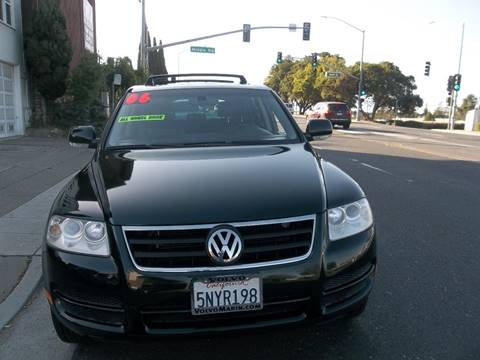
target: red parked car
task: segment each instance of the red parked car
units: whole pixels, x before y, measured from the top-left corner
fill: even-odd
[[[311,110],[307,111],[306,116],[307,120],[312,119],[328,119],[332,124],[332,126],[339,125],[343,126],[344,129],[348,129],[351,124],[351,112],[349,108],[346,103],[340,102],[320,102],[315,104]]]

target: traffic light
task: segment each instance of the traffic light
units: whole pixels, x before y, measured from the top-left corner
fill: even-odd
[[[311,61],[312,63],[313,68],[317,68],[318,64],[318,54],[316,53],[312,53]]]
[[[430,72],[431,63],[430,61],[426,61],[425,65],[425,69],[424,74],[425,76],[429,76]]]
[[[451,95],[453,90],[455,81],[455,77],[453,76],[449,76],[448,81],[447,87],[447,91],[449,96]]]
[[[250,42],[250,35],[251,25],[249,24],[244,24],[243,27],[243,42]]]
[[[303,27],[303,40],[308,41],[310,40],[310,35],[311,23],[309,22],[304,22]]]
[[[283,52],[277,52],[277,64],[281,64],[283,62],[282,53]]]
[[[365,96],[367,93],[365,89],[362,89],[360,93],[362,95],[360,96]]]
[[[454,90],[458,92],[460,89],[462,75],[460,74],[456,74],[454,77]]]

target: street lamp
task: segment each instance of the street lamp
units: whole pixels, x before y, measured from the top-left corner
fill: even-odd
[[[358,89],[358,96],[357,109],[356,120],[359,121],[360,119],[361,99],[361,95],[363,84],[363,64],[364,50],[365,30],[363,30],[344,20],[337,17],[331,16],[321,16],[321,18],[332,19],[341,22],[354,29],[362,33],[362,48],[361,52],[360,69],[360,77]]]

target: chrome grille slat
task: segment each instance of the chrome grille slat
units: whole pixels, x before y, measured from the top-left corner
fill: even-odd
[[[239,269],[274,265],[299,261],[308,257],[312,251],[316,219],[315,215],[304,216],[254,222],[173,226],[158,226],[134,227],[126,226],[122,228],[127,247],[133,263],[140,270],[145,271],[168,272],[210,271],[226,269]],[[236,227],[244,242],[244,253],[236,264],[227,266],[219,266],[214,264],[208,256],[206,249],[207,236],[211,229],[220,225],[228,225]]]

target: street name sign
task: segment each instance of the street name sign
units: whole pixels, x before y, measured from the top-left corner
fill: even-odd
[[[192,51],[190,52],[205,53],[215,54],[215,48],[209,47],[191,46],[190,50]]]
[[[327,71],[326,73],[325,71],[325,76],[329,78],[340,78],[342,74],[341,72]]]

